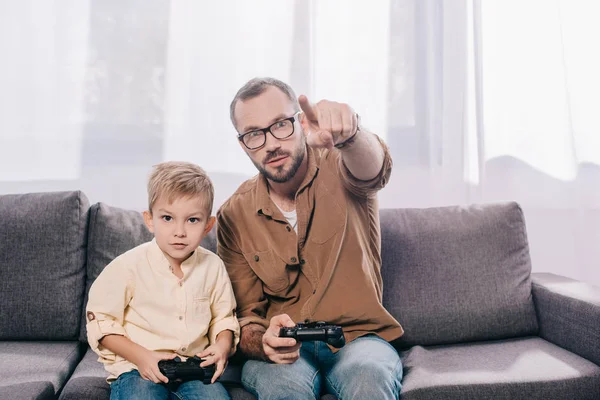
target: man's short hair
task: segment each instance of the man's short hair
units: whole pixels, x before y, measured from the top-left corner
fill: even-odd
[[[230,118],[237,131],[235,115],[235,108],[238,101],[245,101],[256,97],[263,93],[268,87],[275,87],[279,89],[294,103],[298,112],[299,108],[297,98],[291,86],[277,79],[268,77],[257,77],[250,80],[239,89],[230,105]]]
[[[185,162],[169,161],[155,165],[149,177],[147,188],[148,192],[149,212],[152,213],[152,208],[159,198],[166,198],[170,204],[178,197],[189,197],[196,196],[202,199],[208,212],[207,217],[211,215],[214,199],[214,188],[212,182],[204,170],[196,164]]]

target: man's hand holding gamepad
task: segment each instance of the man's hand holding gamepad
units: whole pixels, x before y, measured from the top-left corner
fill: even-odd
[[[299,351],[302,344],[291,338],[279,338],[279,332],[282,327],[293,327],[296,325],[292,319],[286,314],[281,314],[271,318],[269,327],[264,334],[262,339],[263,349],[265,354],[269,360],[277,364],[293,364],[299,357]]]
[[[168,383],[168,378],[162,374],[158,366],[158,362],[162,360],[170,360],[176,357],[178,355],[174,353],[160,352],[147,350],[140,353],[138,358],[134,363],[138,368],[138,372],[143,379],[151,381],[155,383]]]

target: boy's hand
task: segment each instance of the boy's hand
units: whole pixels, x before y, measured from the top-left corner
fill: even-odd
[[[175,358],[178,354],[172,353],[151,351],[147,350],[140,355],[139,360],[135,363],[138,368],[138,372],[143,379],[151,381],[155,383],[168,383],[168,378],[161,373],[157,363],[162,360],[169,360]]]
[[[200,364],[201,367],[205,367],[210,365],[215,364],[215,372],[211,381],[213,383],[222,375],[224,371],[228,361],[228,357],[232,346],[228,346],[224,341],[218,341],[210,346],[200,353],[197,354],[197,356],[205,360],[205,361]]]

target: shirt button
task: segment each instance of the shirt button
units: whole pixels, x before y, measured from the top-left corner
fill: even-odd
[[[180,280],[179,285],[181,288],[183,285],[183,284]]]
[[[291,257],[291,261],[292,263],[296,263],[297,261],[296,257]]]
[[[187,350],[186,347],[182,347],[181,350],[183,352],[185,352]]]
[[[183,316],[179,316],[179,320],[183,320]]]
[[[256,255],[254,256],[254,260],[258,262],[259,261],[259,257],[260,256]]]
[[[289,233],[291,230],[290,226],[288,225],[287,224],[286,229]]]
[[[303,259],[301,259],[300,262],[301,265],[305,264],[305,260]]]

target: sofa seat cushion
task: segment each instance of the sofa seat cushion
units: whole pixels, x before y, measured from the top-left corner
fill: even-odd
[[[97,354],[88,348],[86,353],[69,380],[60,396],[60,400],[75,400],[79,399],[94,400],[108,400],[110,395],[110,389],[109,385],[106,381],[108,374],[101,363],[99,363]],[[230,393],[233,400],[255,400],[254,396],[250,394],[241,388],[241,366],[238,364],[230,363],[220,380],[226,387]]]
[[[89,348],[86,353],[62,391],[59,400],[78,400],[82,399],[91,400],[109,400],[110,394],[110,387],[106,380],[108,374],[104,369],[101,363],[97,362],[98,356]],[[241,386],[241,365],[231,361],[220,380],[224,384],[233,400],[256,400],[255,396],[244,390]],[[335,400],[335,397],[331,395],[324,395],[321,400]]]
[[[86,240],[89,203],[83,192],[70,192],[55,192],[0,196],[0,313],[4,318],[0,319],[0,340],[75,340],[79,333],[80,316],[85,286],[85,270]],[[4,316],[18,316],[13,319]]]
[[[54,400],[56,397],[53,385],[49,382],[28,382],[24,383],[5,386],[0,386],[0,399],[23,400]]]
[[[0,394],[7,394],[0,397],[16,399],[27,398],[44,398],[44,393],[48,393],[48,385],[51,386],[51,399],[61,389],[75,368],[81,356],[81,346],[78,341],[62,342],[34,342],[0,341]],[[10,390],[11,394],[7,395]]]
[[[600,399],[600,367],[589,361],[552,344],[538,337],[523,338],[489,342],[427,347],[416,346],[402,353],[404,372],[402,400],[431,400],[435,399],[456,400],[474,399],[483,400],[536,400],[571,399],[577,393],[577,400]]]
[[[387,209],[381,211],[383,303],[386,308],[403,326],[405,333],[397,343],[401,347],[437,345],[538,335],[538,325],[532,298],[531,265],[523,212],[515,202],[458,207],[444,207],[424,209]]]

